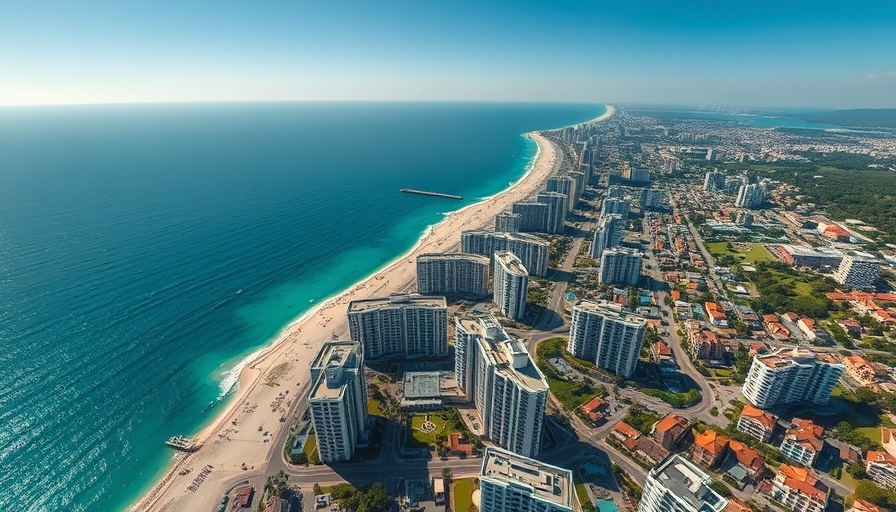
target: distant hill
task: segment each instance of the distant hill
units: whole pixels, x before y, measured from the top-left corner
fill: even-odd
[[[869,128],[870,127],[877,127],[896,128],[896,108],[891,109],[858,109],[805,113],[799,114],[799,118],[809,121],[838,125],[843,126]]]

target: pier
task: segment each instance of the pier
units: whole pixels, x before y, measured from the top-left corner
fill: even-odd
[[[448,194],[435,192],[418,190],[412,189],[403,188],[398,190],[399,192],[406,193],[424,195],[429,196],[446,198],[460,200],[464,198],[459,195]]]

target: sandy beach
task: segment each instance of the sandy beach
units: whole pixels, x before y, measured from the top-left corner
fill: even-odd
[[[415,290],[416,257],[422,253],[459,251],[461,230],[493,228],[495,216],[515,202],[534,196],[544,185],[547,178],[558,170],[559,160],[555,146],[536,132],[527,134],[538,144],[538,152],[527,173],[511,187],[493,196],[454,212],[429,230],[412,249],[371,276],[342,293],[324,302],[284,328],[274,342],[244,367],[239,376],[238,390],[226,405],[226,409],[196,436],[203,447],[193,454],[179,457],[162,480],[131,509],[172,511],[195,510],[212,510],[231,485],[263,472],[271,458],[281,457],[282,444],[297,401],[307,390],[310,362],[324,342],[334,338],[349,339],[345,311],[349,301]],[[606,113],[588,123],[604,120],[614,115],[614,108],[608,104]]]

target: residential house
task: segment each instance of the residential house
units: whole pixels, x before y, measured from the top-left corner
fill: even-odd
[[[772,435],[778,420],[777,416],[768,412],[759,409],[751,405],[747,404],[744,408],[737,423],[737,430],[758,439],[763,442],[768,442]]]
[[[884,451],[868,451],[866,455],[866,471],[871,478],[873,480],[880,485],[892,489],[896,489],[896,457]]]
[[[690,432],[690,424],[687,418],[671,413],[658,422],[654,428],[653,435],[654,439],[660,443],[664,448],[671,451],[674,450],[686,439]]]
[[[588,402],[582,405],[580,409],[584,415],[590,419],[594,423],[601,423],[605,418],[604,414],[609,407],[609,402],[598,396],[596,396]]]
[[[750,480],[754,480],[765,470],[765,461],[764,456],[754,449],[738,441],[733,440],[729,443],[728,450],[736,464],[746,472]]]
[[[791,459],[807,467],[811,467],[824,447],[824,441],[822,438],[824,428],[807,419],[793,418],[792,425],[785,433],[784,440],[779,448],[782,454]]]
[[[829,489],[819,481],[816,473],[811,469],[782,465],[773,482],[772,497],[789,509],[795,512],[824,512],[828,501]]]
[[[697,435],[691,448],[691,461],[698,464],[711,468],[715,468],[721,463],[725,456],[731,439],[723,434],[721,434],[711,429],[709,429]]]

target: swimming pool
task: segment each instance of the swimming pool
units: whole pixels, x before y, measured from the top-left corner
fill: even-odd
[[[619,512],[618,508],[613,501],[607,500],[599,500],[597,503],[597,510],[600,512]]]

